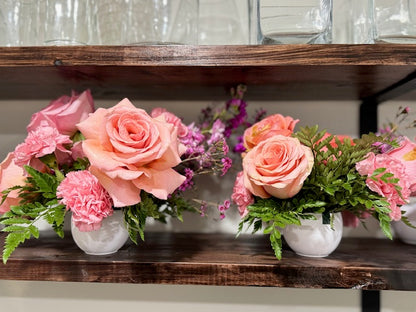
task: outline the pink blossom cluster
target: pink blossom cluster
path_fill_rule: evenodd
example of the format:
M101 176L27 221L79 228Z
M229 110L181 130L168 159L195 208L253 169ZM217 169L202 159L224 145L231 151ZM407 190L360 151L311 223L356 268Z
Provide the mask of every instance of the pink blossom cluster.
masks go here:
M28 165L42 172L47 172L53 174L57 173L62 165L69 165L73 159L73 141L69 138L77 132L76 124L88 117L89 114L94 111L94 104L89 89L78 96L74 91L71 96L63 96L53 101L46 107L40 111L33 114L30 123L27 127L27 137L21 144L17 145L13 153L9 153L7 157L0 165L0 187L2 192L10 187L19 185L23 186L27 174L23 167L24 165ZM1 213L9 210L11 204L18 204L16 192L10 192L0 208Z
M390 204L391 213L390 214L391 219L396 221L401 219L401 211L400 206L407 203L411 194L416 191L416 144L407 138L403 138L400 143L400 147L395 149L391 149L387 152L383 154L378 154L370 153L367 158L356 164L357 171L364 176L368 176L366 183L371 190L384 197ZM386 168L386 172L393 174L394 178L399 179L398 185L400 189L398 189L392 184L380 179L384 172L375 177L377 179L371 178L375 169Z

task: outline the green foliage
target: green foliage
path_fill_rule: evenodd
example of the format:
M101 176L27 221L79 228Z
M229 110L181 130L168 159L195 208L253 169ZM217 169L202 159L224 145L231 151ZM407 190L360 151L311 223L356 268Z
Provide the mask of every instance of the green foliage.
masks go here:
M35 225L37 220L44 219L49 223L60 237L63 237L63 226L66 209L64 205L60 204L56 198L56 189L59 183L57 177L55 176L40 172L26 165L25 169L30 175L26 180L26 185L11 188L3 192L3 201L5 200L9 192L13 190L18 190L21 200L19 205L11 207L10 211L4 213L0 219L0 223L5 226L2 231L8 233L5 242L3 253L3 262L6 263L11 254L20 244L33 237L39 239L39 231Z
M144 232L147 218L149 217L166 224L167 216L183 221L182 215L184 211L190 211L195 212L196 210L193 206L180 196L173 194L166 200L161 200L143 191L141 193L141 202L135 205L126 207L123 208L124 214L124 218L129 234L131 240L136 244L138 243L137 239L138 235L144 242Z
M320 131L317 126L302 128L292 135L302 143L311 149L314 157L314 165L300 192L291 198L286 199L270 198L266 199L256 198L254 203L248 207L249 214L239 224L239 234L243 230L244 226L253 227L253 231L257 232L264 227L263 233L270 235L270 242L277 258L281 259L282 254L281 229L291 224L300 225L300 220L313 218L313 213L319 213L323 215L323 223L332 225L334 212L348 211L361 219L364 212L369 212L377 219L383 232L388 238L392 238L390 224L391 220L389 216L390 211L389 204L384 198L368 188L366 182L367 177L360 175L356 169L356 164L365 159L368 153L376 151L374 142L383 142L384 139L373 134L365 135L360 139L356 140L345 139L341 142L337 136L325 136L326 131ZM370 178L374 180L380 180L388 183L397 184L398 180L384 169L379 169ZM401 190L396 184L396 190Z

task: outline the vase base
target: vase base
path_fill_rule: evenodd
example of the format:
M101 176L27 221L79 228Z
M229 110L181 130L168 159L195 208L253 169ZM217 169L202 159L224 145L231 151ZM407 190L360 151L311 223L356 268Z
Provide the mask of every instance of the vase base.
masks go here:
M400 240L405 243L411 245L416 245L416 240L410 239L405 239L402 237L401 236Z
M330 253L326 254L310 255L312 254L305 254L297 252L295 252L297 255L305 257L314 258L322 258L326 257L330 255Z
M115 251L103 252L90 252L84 251L85 254L90 255L97 256L101 256L110 255L118 252L118 250L113 250Z

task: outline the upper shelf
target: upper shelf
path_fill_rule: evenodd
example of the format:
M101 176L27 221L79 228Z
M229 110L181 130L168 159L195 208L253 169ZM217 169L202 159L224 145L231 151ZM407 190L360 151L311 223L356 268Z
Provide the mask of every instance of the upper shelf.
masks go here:
M386 88L416 72L416 45L329 45L276 45L218 46L91 46L43 47L0 47L0 99L22 99L45 98L50 99L63 94L68 94L71 89L81 91L89 87L96 98L116 98L129 97L138 99L179 100L211 100L228 96L228 87L244 82L249 88L247 98L265 100L350 100L368 97Z
M298 256L289 250L284 250L283 260L279 261L275 258L267 236L255 235L242 235L237 238L232 234L158 233L147 232L145 241L136 246L132 244L125 246L114 255L102 256L89 256L82 252L68 235L62 240L56 237L29 241L15 250L6 265L0 264L0 279L19 280L89 282L217 285L240 286L263 286L309 288L338 288L371 289L416 290L416 246L406 245L397 241L390 241L386 239L344 238L336 251L326 258L309 258ZM4 238L3 234L0 238L0 247Z

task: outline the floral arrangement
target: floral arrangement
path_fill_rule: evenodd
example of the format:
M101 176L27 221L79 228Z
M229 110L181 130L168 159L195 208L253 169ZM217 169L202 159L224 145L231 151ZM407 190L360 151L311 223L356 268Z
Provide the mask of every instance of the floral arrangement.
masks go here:
M324 223L331 224L334 213L342 212L346 225L354 225L370 216L377 219L382 230L388 238L392 238L390 224L392 220L402 220L408 222L402 215L400 207L408 202L410 194L416 191L416 144L405 137L393 137L389 131L378 135L370 133L354 140L346 136L333 135L314 127L306 127L294 132L298 120L277 114L267 117L245 130L243 140L245 150L242 154L242 171L238 173L231 198L237 205L242 219L239 226L239 234L245 225L253 227L253 233L264 228L263 232L270 235L270 241L276 257L282 259L282 229L289 224L301 225L301 219L315 219L314 213L322 214Z
M182 211L193 211L205 216L207 204L198 200L192 201L186 200L183 193L195 186L194 177L201 174L225 174L231 166L227 141L232 132L244 123L246 118L245 103L242 99L244 88L238 87L224 107L212 115L204 114L202 123L186 125L176 115L161 108L154 108L149 115L145 110L135 107L127 98L108 109L101 108L95 109L93 99L89 90L69 96L63 96L51 102L47 107L33 115L27 129L28 134L25 140L14 149L0 165L0 189L3 195L0 207L1 223L5 226L2 231L7 232L3 254L4 264L15 249L27 239L39 237L39 230L36 225L37 220L46 220L60 237L64 237L64 226L65 214L70 211L75 224L80 231L91 231L99 229L104 218L113 214L114 209L123 209L124 218L131 240L137 244L137 236L144 240L144 229L148 217L165 222L168 216L182 220ZM217 207L222 218L229 205L229 200Z

